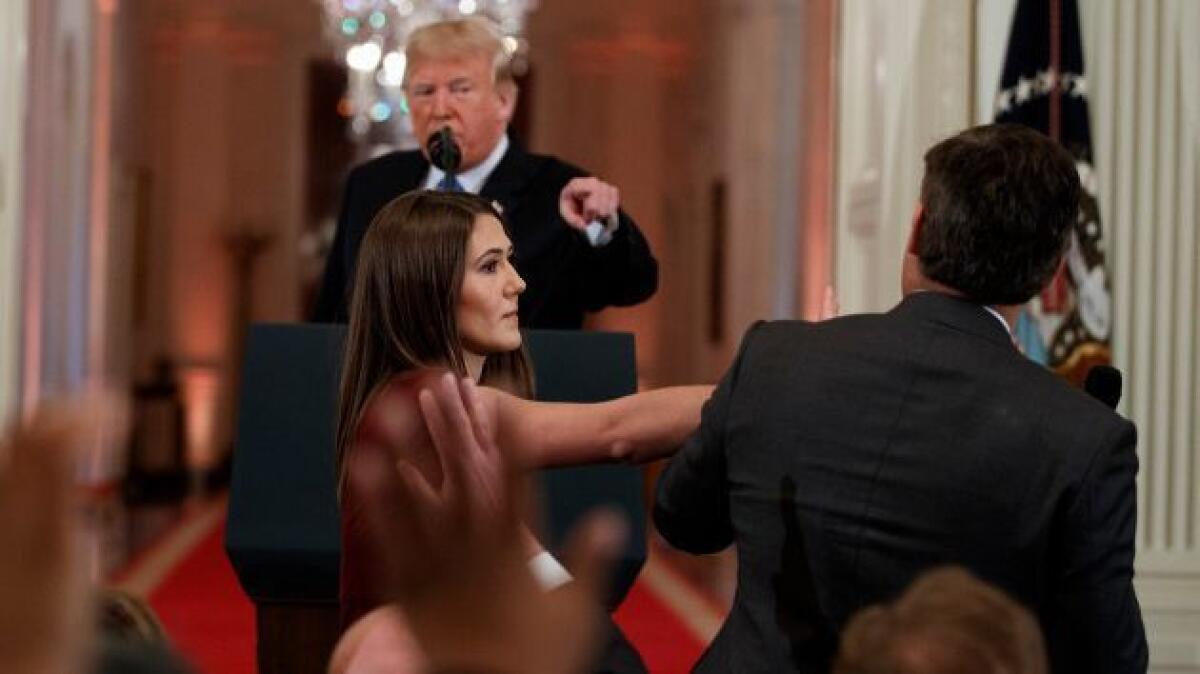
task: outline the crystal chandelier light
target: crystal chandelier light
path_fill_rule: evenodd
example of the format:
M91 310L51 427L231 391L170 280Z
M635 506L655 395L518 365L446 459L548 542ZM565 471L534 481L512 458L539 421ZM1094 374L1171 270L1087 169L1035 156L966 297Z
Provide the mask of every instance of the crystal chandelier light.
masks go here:
M494 23L503 36L505 48L513 59L514 72L520 74L527 46L522 36L526 15L536 7L537 0L318 0L324 8L329 38L348 67L348 85L346 95L339 104L339 112L348 119L352 138L361 143L375 137L389 144L402 146L415 144L401 86L406 65L404 49L409 34L421 26L441 20L473 16L486 17Z

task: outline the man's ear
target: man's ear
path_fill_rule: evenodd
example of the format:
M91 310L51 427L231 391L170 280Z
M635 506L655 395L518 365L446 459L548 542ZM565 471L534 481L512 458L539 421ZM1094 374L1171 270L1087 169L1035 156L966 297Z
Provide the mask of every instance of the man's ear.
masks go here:
M918 253L918 242L920 239L925 222L925 211L922 203L918 202L913 213L909 236L905 251L908 254L916 256Z
M918 246L925 221L925 212L922 204L918 203L913 213L908 240L906 244L901 267L901 293L906 296L927 286L918 253Z
M506 79L496 83L495 90L500 102L500 114L507 125L511 121L517 104L519 90L515 82Z

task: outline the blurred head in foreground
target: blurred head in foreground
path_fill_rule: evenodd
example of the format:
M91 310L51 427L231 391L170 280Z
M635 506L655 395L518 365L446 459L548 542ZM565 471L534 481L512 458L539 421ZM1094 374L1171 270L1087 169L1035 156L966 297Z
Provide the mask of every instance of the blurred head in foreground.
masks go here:
M840 649L833 672L839 674L1047 674L1047 663L1041 631L1031 613L999 590L981 581L960 567L943 567L921 575L895 602L867 607L856 614L848 623L842 636Z

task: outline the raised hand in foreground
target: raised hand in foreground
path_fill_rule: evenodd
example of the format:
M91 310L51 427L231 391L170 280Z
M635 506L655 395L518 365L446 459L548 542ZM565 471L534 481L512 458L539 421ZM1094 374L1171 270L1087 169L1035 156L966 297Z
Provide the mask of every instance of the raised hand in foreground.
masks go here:
M101 443L106 421L113 419L114 403L98 399L71 405L47 405L36 411L28 422L15 425L0 441L0 671L45 674L81 671L90 635L88 595L80 557L76 552L80 525L75 510L72 474L76 456L84 443Z
M422 417L435 451L439 471L419 470L405 459L405 446L381 446L377 435L358 451L348 473L354 489L362 493L368 525L383 554L384 586L403 611L430 667L436 671L563 673L579 672L589 661L597 644L598 601L607 573L623 539L625 527L616 514L597 513L575 532L566 557L576 580L550 593L542 590L528 570L522 532L520 478L495 443L489 420L472 381L460 381L452 374L417 372L409 396L390 396L387 413Z

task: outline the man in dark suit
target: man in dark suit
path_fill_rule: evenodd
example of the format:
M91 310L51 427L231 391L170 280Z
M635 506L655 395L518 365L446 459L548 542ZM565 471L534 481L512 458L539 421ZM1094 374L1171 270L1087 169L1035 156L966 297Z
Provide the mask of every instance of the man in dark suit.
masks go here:
M610 306L631 306L647 299L657 290L657 263L637 226L620 208L619 190L556 158L527 152L505 134L518 97L501 40L483 21L465 20L433 24L413 32L406 46L407 66L404 86L415 136L422 142L442 127L450 127L463 156L457 176L449 177L429 162L425 149L390 153L355 168L347 180L336 232L313 317L322 322L345 321L357 253L365 232L377 212L389 201L407 191L418 188L466 190L499 202L508 221L516 254L515 265L528 286L519 299L519 317L522 327L573 329L581 327L584 314Z
M1078 206L1081 187L1073 161L1057 144L1027 128L1001 125L972 128L933 147L925 156L926 171L903 263L902 301L887 314L850 316L821 323L791 322L760 323L747 332L735 361L704 410L700 429L668 466L658 482L654 518L660 532L673 545L696 554L714 552L736 542L739 585L730 616L698 665L697 671L827 671L842 625L858 608L896 596L924 569L947 563L960 564L1024 602L1039 619L1055 672L1145 672L1148 648L1133 585L1136 453L1135 428L1118 414L1021 356L1010 334L1019 306L1041 289L1059 265Z

